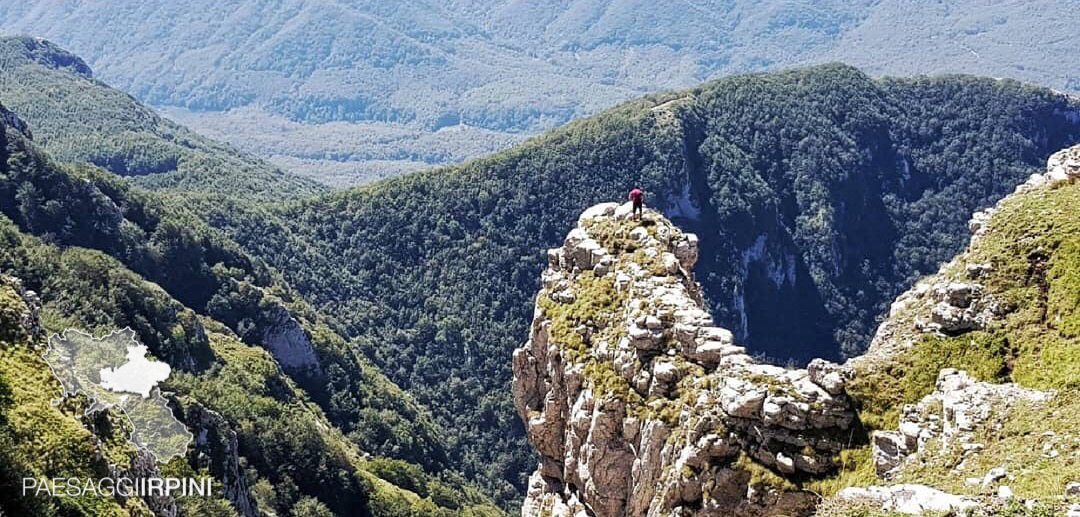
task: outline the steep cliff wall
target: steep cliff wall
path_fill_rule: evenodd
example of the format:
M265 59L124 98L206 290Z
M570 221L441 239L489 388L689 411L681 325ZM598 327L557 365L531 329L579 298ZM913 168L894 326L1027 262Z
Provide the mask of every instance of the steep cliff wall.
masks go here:
M732 332L713 325L691 272L697 257L697 238L682 232L657 213L648 210L639 222L629 215L628 207L608 202L585 211L561 248L550 249L528 342L513 353L515 405L526 423L528 436L541 455L541 462L531 480L523 515L704 515L730 511L737 515L762 515L782 509L790 514L808 513L818 497L781 482L778 473L795 478L827 473L851 434L856 414L843 390L849 371L837 365L817 360L807 369L790 369L759 363L733 342Z
M1045 173L1032 175L1014 194L972 217L970 248L897 299L867 353L841 366L816 359L804 370L761 364L734 343L732 333L713 324L691 272L697 256L697 239L651 211L637 222L624 205L600 204L584 212L560 248L550 250L528 342L513 353L515 405L540 456L522 512L524 516L811 515L837 517L960 512L981 515L1034 515L1080 514L1080 319L1080 147L1054 154Z

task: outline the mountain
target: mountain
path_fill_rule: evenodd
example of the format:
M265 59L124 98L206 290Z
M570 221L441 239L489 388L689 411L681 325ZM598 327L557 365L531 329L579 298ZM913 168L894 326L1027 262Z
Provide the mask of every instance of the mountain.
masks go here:
M838 365L817 360L803 371L758 363L735 343L731 331L713 325L692 272L699 253L696 236L683 233L656 211L646 210L639 219L632 215L630 204L603 203L585 210L561 247L550 250L527 342L513 353L515 406L541 459L531 478L522 516L590 514L600 517L631 515L806 515L817 499L813 494L782 487L763 487L762 478L775 470L796 479L823 475L835 469L834 457L846 448L857 424L855 406L845 394L846 372Z
M200 221L169 210L158 195L130 187L125 181L97 167L59 164L32 142L32 128L7 109L0 108L0 389L0 511L10 515L222 515L501 515L481 493L448 464L445 441L427 411L360 356L339 332L281 280L279 274ZM129 327L154 358L173 368L163 387L170 411L197 438L183 457L159 461L137 443L129 420L116 408L94 411L85 395L66 396L53 405L61 386L45 358L50 335L70 327L99 336ZM121 499L94 495L49 498L22 494L23 478L212 476L215 497L154 497Z
M489 500L512 512L536 464L511 399L510 352L527 332L545 249L559 244L581 209L620 197L635 182L647 190L648 205L700 237L697 271L707 312L753 354L801 364L818 355L836 360L862 352L892 298L963 247L968 213L1002 197L1053 151L1080 139L1079 105L1065 95L1011 81L958 76L875 80L847 65L826 65L780 73L736 76L684 90L644 97L530 140L513 149L455 167L431 170L361 188L270 204L254 196L174 189L148 193L95 166L56 164L28 140L34 127L7 113L11 147L10 164L0 209L27 243L104 253L133 277L155 283L202 322L261 354L318 409L312 417L285 419L301 429L325 418L336 433L333 447L378 458L342 468L358 477L378 476L448 509L451 500L485 509ZM138 315L140 291L89 291L92 284L71 289L76 299L43 298L50 332L73 326L101 331L129 324L146 340L150 353L178 369L227 364L228 351L175 342L169 315ZM287 458L279 470L270 458L250 478L252 496L281 513L312 496L336 512L343 503L295 478L295 463L313 456L291 450L277 455L281 433L240 435L254 457ZM58 267L57 260L28 268L42 252L34 247L0 266L42 294ZM63 72L39 83L38 94L79 75L74 60L51 47L30 69ZM277 418L282 409L246 414L230 403L247 395L195 398L236 425ZM402 505L426 504L362 488L347 493ZM70 281L101 278L85 260L70 266ZM131 123L114 112L95 111L106 128ZM25 93L30 106L58 106ZM41 120L75 118L74 114L42 113ZM75 300L97 300L98 311L88 311ZM81 134L57 129L57 143ZM196 378L189 390L215 382Z
M160 116L128 95L93 79L92 71L82 59L45 40L23 37L0 38L0 100L32 126L36 141L58 159L69 162L88 162L129 178L136 184L147 188L227 193L255 199L276 200L326 192L326 188L310 180L290 174L255 157L199 135Z
M1080 92L1080 71L1070 65L1078 49L1071 22L1080 16L1080 6L1065 0L1029 4L1007 0L944 2L929 0L792 1L696 0L653 2L638 0L471 0L451 2L412 0L404 2L283 0L165 4L130 1L10 2L0 5L0 32L47 37L84 56L104 80L150 104L167 107L183 123L273 160L276 164L339 185L355 184L435 164L456 162L507 147L532 134L645 93L689 86L724 75L841 60L877 74L968 73L1025 80L1060 90Z
M691 267L698 254L697 239L652 210L635 219L628 204L604 203L585 210L561 247L550 249L528 341L513 353L515 404L541 457L523 508L523 516L721 515L816 515L820 517L889 516L901 514L1058 515L1080 511L1077 455L1077 407L1080 304L1080 227L1072 215L1080 202L1080 146L1051 156L1045 173L1034 175L1014 193L971 219L973 238L968 249L897 299L867 354L840 365L815 359L806 370L759 364L705 313Z
M1070 214L1080 202L1080 146L1053 154L1045 170L1033 175L998 203L975 213L970 221L971 241L966 250L896 299L865 355L850 360L856 376L848 391L862 404L861 418L872 431L870 445L864 447L862 468L846 468L835 486L884 484L886 488L840 490L837 506L889 505L899 497L897 484L925 484L989 508L988 514L1068 515L1078 512L1077 414L1080 386L1077 291L1080 286L1077 223ZM870 466L880 479L850 483L851 478L864 476Z
M320 311L334 316L383 372L427 407L448 437L452 458L488 486L526 486L524 473L534 468L510 401L510 351L527 333L545 250L559 244L580 212L593 204L621 198L635 182L646 188L648 204L701 238L696 272L709 313L754 353L802 363L814 357L837 359L862 352L891 299L960 250L966 240L968 214L999 199L1042 164L1050 153L1080 139L1077 102L1063 95L1009 81L964 77L874 80L848 66L830 65L780 73L739 76L708 83L693 90L649 96L570 124L513 149L457 167L422 172L365 187L292 203L259 206L220 197L186 197L175 206L223 231L252 255L263 258Z

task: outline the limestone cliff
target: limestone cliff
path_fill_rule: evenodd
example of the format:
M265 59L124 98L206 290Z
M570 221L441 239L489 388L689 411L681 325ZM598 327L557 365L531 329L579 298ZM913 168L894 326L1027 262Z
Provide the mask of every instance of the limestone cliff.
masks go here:
M522 515L716 515L806 514L818 497L782 483L762 483L762 477L804 477L829 471L837 453L847 445L856 415L844 390L849 371L838 365L816 360L808 369L790 369L759 363L733 342L732 332L713 325L691 271L697 258L697 237L680 231L658 213L647 211L640 222L630 217L627 205L600 204L584 212L561 248L550 250L529 339L513 356L515 406L526 423L528 436L542 460L532 477Z
M976 515L1080 515L1080 333L1080 175L1080 146L1053 155L1045 173L1035 174L1012 195L971 218L971 247L897 299L867 353L841 366L816 359L805 369L787 369L757 362L705 310L692 272L698 241L652 211L636 222L625 205L603 204L585 210L561 247L549 251L529 338L513 355L515 405L540 456L523 508L522 516L811 515L835 517L964 512Z

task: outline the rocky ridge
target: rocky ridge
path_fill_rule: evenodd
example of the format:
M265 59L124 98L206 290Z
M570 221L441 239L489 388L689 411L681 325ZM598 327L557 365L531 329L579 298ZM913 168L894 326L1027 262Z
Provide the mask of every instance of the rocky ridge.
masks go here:
M980 442L978 437L1001 432L1008 418L1017 410L1049 411L1042 409L1057 393L1026 388L1014 383L981 382L965 371L947 368L940 371L933 391L916 403L900 407L897 430L877 430L870 434L874 472L884 481L903 478L908 466L951 463L950 475L963 478L965 484L990 497L967 497L950 494L924 485L902 484L845 488L837 494L837 499L866 503L882 511L910 514L971 511L988 515L995 514L1014 494L1008 483L1016 477L1003 466L972 473L973 465L988 444ZM1008 302L989 292L982 282L999 266L978 259L972 250L989 234L994 216L1018 197L1038 189L1054 189L1080 180L1080 145L1057 152L1048 159L1046 172L1034 174L996 205L974 213L970 221L971 244L968 250L942 266L939 272L921 281L892 304L888 318L879 327L866 354L846 363L858 376L869 376L907 353L927 335L955 337L975 331L999 332L1007 315L1018 308L1014 302ZM1048 430L1040 434L1040 453L1045 460L1055 460L1061 454L1056 447L1070 439ZM1080 504L1067 509L1068 515L1080 514ZM1024 500L1025 508L1034 508L1038 501ZM1041 253L1032 259L1045 260ZM1071 497L1067 487L1062 496Z
M1010 484L1025 474L1001 466L987 469L983 449L997 446L985 438L1002 435L1012 414L1025 411L1048 418L1059 415L1057 393L1008 382L987 382L962 369L941 368L930 392L915 403L895 407L893 426L865 435L854 408L862 405L857 384L888 369L929 335L951 340L998 333L1017 306L994 280L999 264L967 251L896 299L866 354L840 366L816 359L805 369L786 369L757 362L705 313L692 270L697 252L695 236L681 232L659 214L647 212L641 223L630 219L628 206L608 203L585 210L561 247L549 251L529 340L513 354L515 405L542 460L532 476L522 515L616 516L621 515L810 515L863 515L946 513L998 514L1007 507L1020 512L1051 508L1079 515L1080 484L1066 475L1063 494L1050 495L1050 507L1035 499L1015 499ZM971 218L972 247L987 235L994 215L1017 196L1074 183L1080 175L1079 146L1052 155L1045 173L1033 175L1010 196ZM867 466L878 487L861 479L825 498L797 489L813 478L846 480L836 467L841 449L867 449ZM1078 456L1067 430L1063 436L1048 430L1038 437L1041 457ZM907 471L941 463L950 469L946 475L973 489L956 491L957 483Z
M855 412L844 390L850 369L817 359L806 369L789 369L757 362L735 343L731 332L715 325L705 308L691 270L697 258L697 238L682 232L657 213L648 210L640 222L630 217L629 206L605 203L586 210L561 247L550 250L529 339L513 356L515 406L526 423L528 436L542 458L531 479L522 515L717 515L763 515L781 508L804 514L818 497L789 485L762 483L762 478L805 477L827 472L853 432Z

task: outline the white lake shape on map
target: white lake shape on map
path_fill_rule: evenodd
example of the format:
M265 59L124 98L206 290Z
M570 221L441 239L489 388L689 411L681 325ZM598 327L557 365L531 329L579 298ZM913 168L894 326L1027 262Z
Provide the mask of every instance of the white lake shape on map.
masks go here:
M153 388L160 382L168 378L171 372L171 368L167 363L158 361L150 361L147 356L148 348L142 344L127 347L127 356L128 362L117 368L107 367L100 369L100 386L112 391L119 392L138 393L144 398L148 398Z

